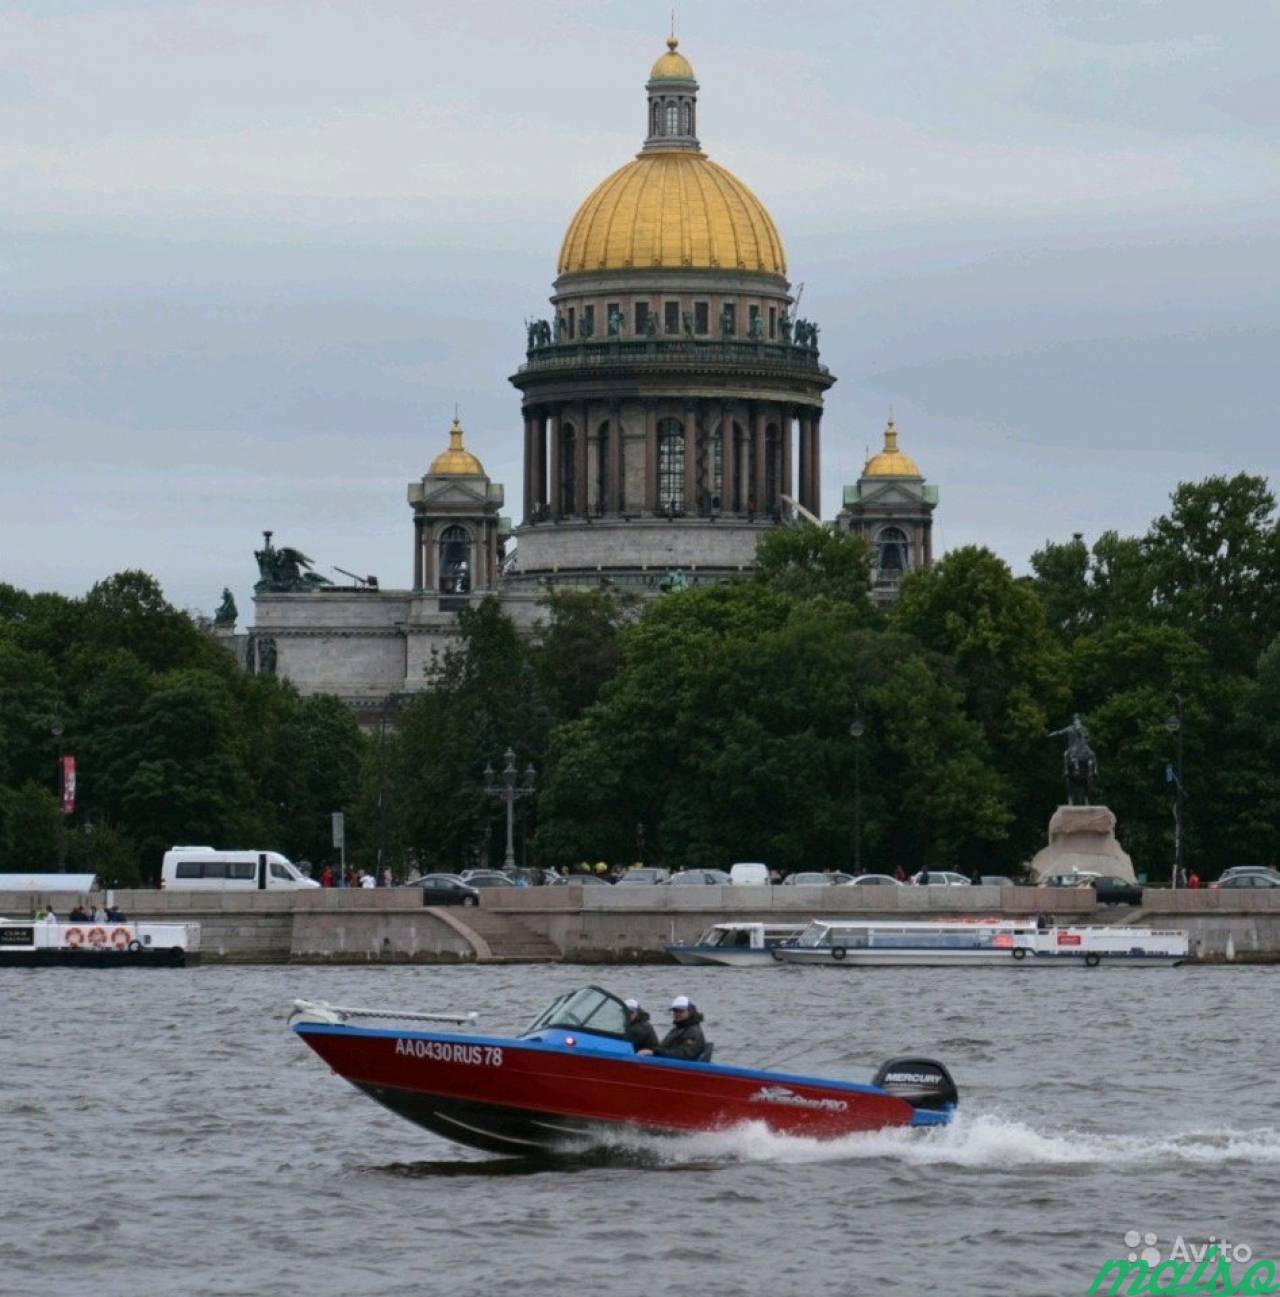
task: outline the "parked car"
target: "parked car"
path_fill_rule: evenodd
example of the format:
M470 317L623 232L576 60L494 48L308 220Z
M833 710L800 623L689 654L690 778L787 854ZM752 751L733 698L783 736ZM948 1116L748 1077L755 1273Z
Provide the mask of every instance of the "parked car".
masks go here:
M732 864L729 872L731 881L735 885L769 885L771 880L768 865L758 862L739 862Z
M547 879L547 885L557 886L574 885L610 885L610 880L603 876L592 874L575 874L571 875L556 875Z
M474 869L463 872L460 876L463 882L474 888L497 887L510 887L524 885L503 871L490 869Z
M980 885L997 887L1012 886L1016 885L1011 877L1003 875L982 875L980 878Z
M481 894L477 888L469 885L457 874L433 873L409 881L404 886L421 888L425 906L444 906L449 905L478 906Z
M1100 877L1100 872L1078 870L1058 875L1048 876L1040 881L1039 886L1053 888L1069 888L1078 887L1093 878Z
M804 871L787 875L783 880L783 885L802 886L822 886L829 885L833 880L827 873L816 871Z
M849 879L846 885L857 886L881 886L888 885L897 886L901 885L896 878L885 874L863 874Z
M1136 906L1142 904L1143 890L1140 885L1118 877L1105 875L1088 879L1080 886L1091 887L1096 891L1098 903L1110 905L1125 904Z
M672 875L667 881L669 885L721 885L729 883L729 877L724 871L712 869L691 869L678 872Z
M1217 881L1218 884L1225 883L1237 877L1248 875L1264 875L1280 879L1280 874L1275 869L1265 866L1238 866L1226 869Z
M618 881L618 885L658 885L666 882L670 875L670 871L663 867L653 867L635 866L626 871Z
M970 880L962 874L951 871L922 871L915 876L913 880L917 885L940 886L971 886Z
M1210 886L1230 890L1247 889L1271 889L1280 888L1280 877L1269 874L1252 873L1239 875L1224 881L1220 880Z

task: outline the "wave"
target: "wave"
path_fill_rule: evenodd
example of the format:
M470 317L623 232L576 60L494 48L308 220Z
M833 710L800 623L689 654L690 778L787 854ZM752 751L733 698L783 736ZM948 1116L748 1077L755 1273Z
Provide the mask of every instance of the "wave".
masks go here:
M607 1146L617 1157L651 1165L671 1167L720 1162L799 1164L881 1159L913 1166L931 1165L997 1169L1054 1166L1257 1163L1280 1163L1280 1131L1270 1127L1246 1130L1227 1127L1160 1134L1128 1135L1075 1130L1043 1131L996 1113L958 1115L949 1127L925 1131L893 1129L822 1140L773 1132L761 1123L747 1123L726 1131L675 1137L620 1136Z

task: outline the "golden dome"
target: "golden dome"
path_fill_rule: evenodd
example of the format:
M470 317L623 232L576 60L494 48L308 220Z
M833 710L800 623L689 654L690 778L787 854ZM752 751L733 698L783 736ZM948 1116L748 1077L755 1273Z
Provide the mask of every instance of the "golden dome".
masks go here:
M786 265L781 239L766 209L745 184L701 153L685 150L645 152L610 175L583 202L569 225L558 257L558 273L624 269L664 268L735 269L785 275Z
M450 445L434 459L428 471L428 475L485 476L484 467L477 458L463 447L463 431L456 417L450 431Z
M676 53L678 41L673 34L667 41L668 51L657 59L651 70L650 79L677 79L694 80L694 72L691 65L683 55Z
M910 457L899 451L897 443L897 431L891 417L884 431L884 447L882 451L868 460L863 471L863 476L908 477L920 478L922 475L915 461Z

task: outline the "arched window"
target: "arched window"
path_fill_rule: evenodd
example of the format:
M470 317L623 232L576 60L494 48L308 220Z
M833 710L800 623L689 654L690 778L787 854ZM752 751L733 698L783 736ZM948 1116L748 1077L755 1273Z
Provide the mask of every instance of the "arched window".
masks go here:
M576 479L576 433L572 424L563 424L561 431L561 442L559 471L561 488L560 497L561 514L573 514L577 512Z
M597 433L596 486L596 503L598 513L604 513L612 504L609 495L609 461L610 449L609 440L610 424L608 420L599 425Z
M658 507L662 510L683 510L683 491L685 440L682 425L678 420L669 418L661 421L658 426Z
M470 532L462 526L452 524L441 533L438 543L438 588L441 593L453 593L462 594L470 591L472 584L472 541Z
M880 575L888 579L900 578L910 568L909 547L908 538L902 530L896 527L890 526L882 528L876 538L877 569Z
M672 102L666 105L665 112L666 126L665 135L672 136L679 134L679 105Z
M661 119L661 105L655 101L652 105L652 109L651 134L656 136L660 133Z
M693 133L692 128L692 108L690 102L686 101L682 104L681 116L682 120L682 130L685 135L690 135Z
M779 507L779 498L781 478L781 440L778 426L771 424L766 427L765 450L765 500L762 507L766 510L771 511Z

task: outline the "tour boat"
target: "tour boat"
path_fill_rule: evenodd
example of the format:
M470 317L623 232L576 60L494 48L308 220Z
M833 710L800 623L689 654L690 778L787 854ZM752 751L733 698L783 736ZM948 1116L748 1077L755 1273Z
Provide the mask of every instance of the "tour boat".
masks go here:
M562 994L518 1037L429 1029L430 1023L474 1026L476 1016L352 1009L297 1000L289 1025L339 1075L398 1115L455 1142L514 1156L582 1154L636 1133L669 1135L724 1130L749 1122L759 1122L772 1131L825 1139L890 1127L926 1127L947 1124L957 1104L957 1090L946 1068L933 1060L900 1057L882 1065L870 1085L713 1063L709 1045L700 1062L637 1055L625 1034L626 1011L621 998L592 985Z
M740 967L772 966L774 962L772 952L774 947L796 939L805 928L805 923L726 922L711 925L692 943L667 945L665 949L677 962L687 965L720 965Z
M199 961L200 925L192 923L72 922L18 921L0 919L0 967L25 967L58 966L88 968L141 966L182 966Z
M836 966L1018 967L1109 966L1170 966L1188 958L1190 941L1186 932L1107 926L1042 927L1034 920L990 919L927 921L814 919L793 943L775 947L772 956L782 963Z

